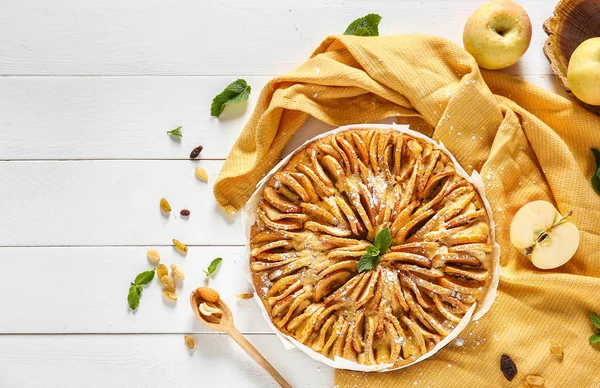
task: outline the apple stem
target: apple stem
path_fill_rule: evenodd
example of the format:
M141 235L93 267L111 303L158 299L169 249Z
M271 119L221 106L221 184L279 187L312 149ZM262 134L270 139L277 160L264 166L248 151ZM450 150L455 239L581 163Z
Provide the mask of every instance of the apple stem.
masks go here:
M566 222L567 218L571 216L572 215L572 211L570 210L566 215L562 217L549 228L549 230L550 230L565 222Z

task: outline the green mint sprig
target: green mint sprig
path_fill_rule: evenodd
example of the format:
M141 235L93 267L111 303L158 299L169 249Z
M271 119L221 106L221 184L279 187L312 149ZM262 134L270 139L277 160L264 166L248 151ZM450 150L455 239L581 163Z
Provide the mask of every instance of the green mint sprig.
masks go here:
M374 239L373 246L367 246L367 253L363 254L360 259L358 263L358 272L360 273L369 270L373 268L378 264L380 260L382 255L389 249L392 243L392 238L390 230L386 227L379 232Z
M595 173L593 175L591 179L591 182L592 186L597 194L600 195L600 150L592 148L591 150L593 154L595 159L596 165Z
M367 36L379 36L378 26L382 18L379 14L369 14L365 16L357 19L352 22L348 27L344 33L344 35Z
M247 100L251 92L251 88L244 79L239 79L228 85L220 94L218 94L213 100L211 106L211 116L218 117L223 113L226 105Z
M172 130L168 131L167 130L167 134L174 136L182 137L182 133L181 132L182 126L180 126Z
M212 261L209 265L206 271L202 271L207 275L205 276L209 276L215 272L220 265L222 261L222 258L218 257L213 260Z
M592 335L589 339L590 344L595 344L600 343L600 318L596 313L592 312L589 313L590 321L594 327L595 327L597 332Z
M150 283L154 277L155 273L155 269L154 269L140 273L136 276L135 281L131 283L128 294L127 299L129 306L132 310L136 310L139 304L143 288L142 286Z

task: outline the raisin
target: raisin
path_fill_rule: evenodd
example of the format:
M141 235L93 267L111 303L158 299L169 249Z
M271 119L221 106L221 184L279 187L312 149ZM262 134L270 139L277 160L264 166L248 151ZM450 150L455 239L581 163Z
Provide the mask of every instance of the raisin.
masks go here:
M173 243L177 250L181 251L179 252L187 253L188 251L188 247L184 244L179 241L180 240L172 239Z
M512 360L510 356L503 354L500 361L501 370L508 381L512 381L518 372L517 367L513 360Z
M550 346L550 350L553 356L554 356L560 361L562 361L564 357L564 348L560 343L553 341Z
M190 159L194 159L198 157L200 153L203 149L203 147L204 146L200 145L199 146L193 149L190 154Z
M158 264L157 268L156 266L156 271L157 279L160 281L163 276L168 275L168 270L165 264Z
M182 209L180 212L180 215L184 217L189 217L190 214L190 210L186 209Z
M163 295L168 299L173 301L177 301L178 297L177 293L174 291L163 290Z
M161 198L160 203L160 207L163 212L168 213L171 211L171 206L168 201L164 198Z
M176 289L175 284L173 278L168 275L164 275L160 280L161 283L165 291L174 292Z

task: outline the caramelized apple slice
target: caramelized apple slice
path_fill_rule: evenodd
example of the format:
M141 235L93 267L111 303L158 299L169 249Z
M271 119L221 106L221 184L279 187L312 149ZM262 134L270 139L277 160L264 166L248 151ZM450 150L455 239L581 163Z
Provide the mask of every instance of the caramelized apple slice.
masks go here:
M270 204L274 207L283 212L295 213L301 210L299 206L282 198L277 194L276 190L271 187L266 187L263 193L263 198Z
M268 204L264 202L260 205L260 209L264 211L265 214L269 220L274 221L287 220L287 222L294 222L291 220L297 220L301 222L308 220L308 215L301 213L285 213L281 212Z
M352 272L348 271L338 271L327 276L324 276L322 280L317 283L314 289L314 293L313 298L316 302L320 301L326 296L332 293L336 289L345 284L352 276Z
M340 224L340 220L339 220L332 214L323 208L317 205L306 203L302 203L301 208L304 213L306 218L310 216L312 220L323 223L327 223L331 225L336 226Z
M483 282L489 278L489 273L486 269L469 268L465 268L455 267L451 265L446 265L444 269L444 273L454 276L461 277L478 281Z
M431 260L427 257L416 254L405 252L390 252L381 256L381 261L393 262L406 263L418 265L424 267L431 268Z
M343 229L339 227L333 227L329 225L325 225L317 222L311 221L307 221L304 225L305 228L312 231L325 233L331 235L339 237L346 237L351 235L351 230Z
M293 241L287 240L280 240L278 241L274 241L263 245L252 249L251 254L252 256L256 256L264 252L269 251L274 249L285 248L291 248L293 245Z

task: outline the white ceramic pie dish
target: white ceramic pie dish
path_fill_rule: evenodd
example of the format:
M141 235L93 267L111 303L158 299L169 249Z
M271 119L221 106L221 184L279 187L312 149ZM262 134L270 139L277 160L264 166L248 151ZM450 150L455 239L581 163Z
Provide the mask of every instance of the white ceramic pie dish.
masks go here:
M274 325L259 295L258 290L255 289L255 298L267 323L282 341L286 349L298 348L314 359L334 368L370 372L380 372L400 369L414 364L430 357L456 338L472 320L476 320L482 317L490 308L495 298L500 274L499 260L500 252L500 247L495 241L495 229L491 208L485 196L484 184L479 174L475 171L470 177L443 144L437 143L432 139L403 125L371 124L362 124L344 126L317 136L305 143L279 162L259 183L256 190L242 211L242 220L246 234L246 258L243 269L246 277L255 288L249 264L251 255L250 242L250 231L256 220L258 206L265 186L274 173L286 165L293 155L302 150L309 144L327 136L344 131L355 129L377 129L397 131L428 142L448 156L453 163L457 174L472 184L483 201L489 221L493 249L488 262L483 264L490 273L488 286L480 303L474 303L453 330L432 349L409 364L393 368L393 364L364 365L336 356L333 360L313 350L290 336L283 333Z

